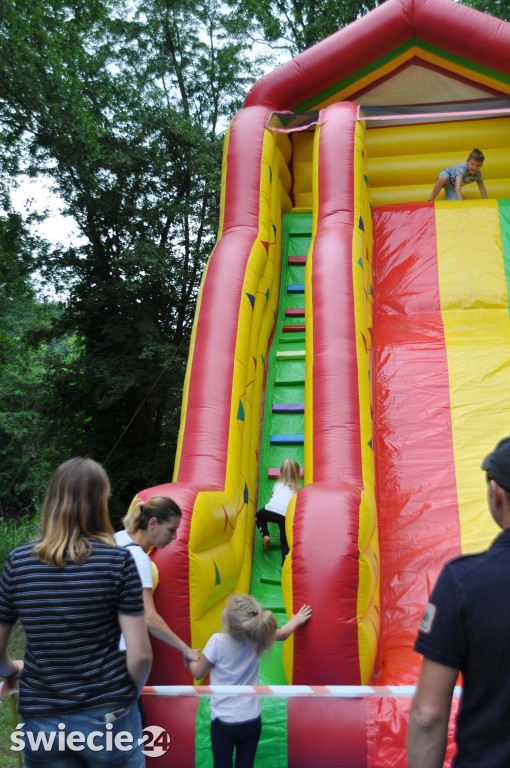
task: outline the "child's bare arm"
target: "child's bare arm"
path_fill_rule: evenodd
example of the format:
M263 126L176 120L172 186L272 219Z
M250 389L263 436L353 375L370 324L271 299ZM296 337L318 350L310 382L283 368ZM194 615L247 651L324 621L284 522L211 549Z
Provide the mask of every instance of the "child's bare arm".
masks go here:
M185 660L185 665L192 675L196 680L201 680L207 673L211 666L211 662L209 660L206 656L202 654L201 658L197 661Z
M312 614L311 606L304 604L297 613L292 615L291 619L281 627L276 630L275 635L275 641L282 641L288 638L294 631L297 627L309 620Z

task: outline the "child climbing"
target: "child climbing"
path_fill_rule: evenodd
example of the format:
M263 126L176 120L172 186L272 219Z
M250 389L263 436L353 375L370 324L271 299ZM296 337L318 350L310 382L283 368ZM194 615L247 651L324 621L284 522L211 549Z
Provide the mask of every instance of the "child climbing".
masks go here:
M229 599L222 615L225 632L213 634L207 643L199 661L187 661L186 664L195 679L200 680L211 670L210 685L257 685L259 678L259 656L277 640L284 640L311 617L311 607L305 604L286 624L279 628L271 611L262 609L261 605L250 595L236 594ZM254 696L237 697L214 694L211 698L211 742L215 768L232 768L234 748L236 749L235 768L252 768L261 732L260 699Z
M446 200L463 200L461 187L467 184L477 182L482 199L487 199L487 193L485 188L480 170L485 159L483 153L477 149L473 149L469 155L466 162L445 169L440 172L428 201L433 201L444 186Z
M270 545L270 538L267 523L274 522L278 524L280 532L280 538L283 562L289 551L285 529L285 516L289 501L299 488L300 472L299 464L291 459L285 459L281 465L278 479L273 488L271 497L268 503L256 513L256 524L264 540L263 546L266 551Z

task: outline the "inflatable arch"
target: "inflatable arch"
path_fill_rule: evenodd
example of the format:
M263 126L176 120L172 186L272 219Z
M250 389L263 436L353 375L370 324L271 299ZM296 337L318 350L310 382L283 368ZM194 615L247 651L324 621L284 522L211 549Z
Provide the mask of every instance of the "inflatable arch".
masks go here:
M155 599L159 611L192 646L200 648L221 625L222 606L233 591L251 591L282 620L305 601L313 606L313 619L261 664L261 683L414 685L420 661L412 646L429 590L446 558L486 547L497 531L487 511L480 461L503 433L510 380L509 280L510 276L510 25L448 0L387 0L383 5L255 83L225 138L219 237L205 270L196 313L184 390L180 434L173 482L139 492L142 499L158 493L172 495L185 511L177 543L153 555L161 576ZM408 702L375 701L263 703L264 730L256 765L298 768L310 766L405 766L405 736ZM166 700L146 696L150 721L168 729L173 743L159 764L183 767L211 765L207 741L208 702L196 699ZM282 570L279 550L262 551L260 537L254 538L254 511L266 501L278 466L288 455L304 466L304 484L288 507L287 530L291 551ZM466 187L465 202L426 202L439 169L463 161L475 146L486 153L483 175L490 200L481 200L476 185ZM179 655L156 640L152 684L190 683Z

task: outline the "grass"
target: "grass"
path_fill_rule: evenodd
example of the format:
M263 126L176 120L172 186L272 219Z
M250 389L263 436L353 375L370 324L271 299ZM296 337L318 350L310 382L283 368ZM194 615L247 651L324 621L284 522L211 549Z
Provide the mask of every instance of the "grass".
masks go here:
M36 538L39 530L39 515L37 510L31 512L27 510L20 517L16 518L0 517L0 525L2 532L2 536L0 539L0 569L2 569L10 552L17 546L28 542Z
M32 540L37 536L39 525L39 516L37 511L27 512L17 519L0 517L0 524L2 531L2 536L0 540L0 569L2 569L10 552L17 546ZM20 768L19 753L10 750L11 743L10 736L15 726L10 697L0 699L0 768ZM9 642L9 651L12 658L17 659L23 658L25 650L26 640L21 624L17 622L13 629ZM19 723L19 718L15 721ZM15 700L17 704L17 696Z
M15 727L10 698L0 698L0 768L19 768L19 753L10 750L11 743L10 736ZM9 643L9 651L12 658L16 659L23 658L26 644L25 634L19 622L14 626ZM16 722L20 722L18 717Z

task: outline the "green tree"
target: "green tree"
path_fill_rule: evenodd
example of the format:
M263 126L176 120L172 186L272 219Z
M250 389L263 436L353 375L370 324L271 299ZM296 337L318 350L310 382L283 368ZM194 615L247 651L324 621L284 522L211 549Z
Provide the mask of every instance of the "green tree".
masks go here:
M384 0L345 0L341 3L336 0L293 0L289 3L284 0L227 0L234 13L235 22L231 28L232 32L236 29L241 34L250 34L255 42L286 50L292 57L316 44L379 5Z
M464 4L505 21L510 21L510 0L464 0Z
M51 424L47 423L44 414L44 403L48 373L52 356L61 357L66 351L58 344L41 340L42 335L51 333L50 325L57 309L52 303L39 300L27 283L23 291L14 292L0 304L2 310L0 316L4 331L2 347L4 354L0 367L0 512L13 518L27 509L34 510L41 498L54 463L61 460L57 444L53 442Z
M47 379L43 413L64 453L84 453L106 462L120 512L137 489L171 478L188 340L202 270L216 237L223 129L240 106L252 65L243 44L226 37L225 7L215 0L153 0L149 3L117 0L50 0L41 5L27 0L0 0L0 124L2 141L11 156L10 168L50 178L83 237L79 245L39 250L37 264L41 277L67 296L62 312L52 320L54 337L73 339L73 353L53 357Z

